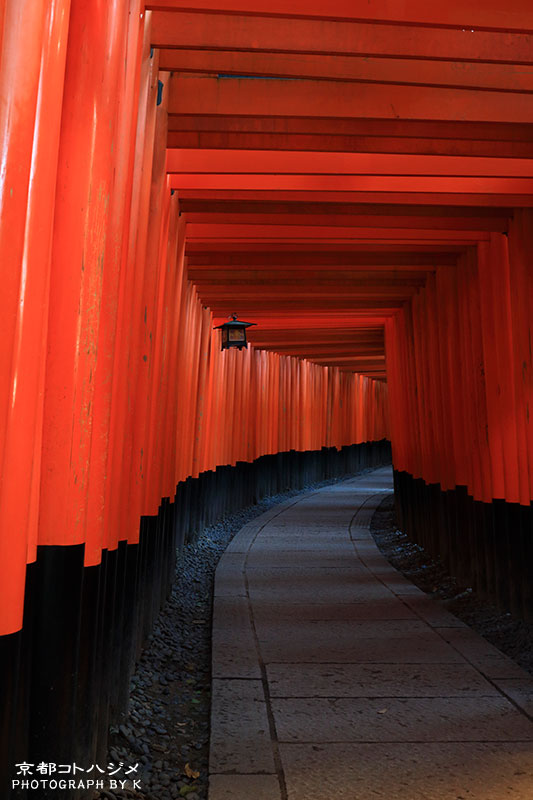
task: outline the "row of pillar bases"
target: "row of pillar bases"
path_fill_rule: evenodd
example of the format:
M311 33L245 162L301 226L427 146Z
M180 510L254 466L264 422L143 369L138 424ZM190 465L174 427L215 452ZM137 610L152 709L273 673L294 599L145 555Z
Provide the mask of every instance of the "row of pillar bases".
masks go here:
M163 603L169 595L180 550L201 535L205 528L239 510L290 489L301 489L316 482L350 476L364 469L390 464L390 444L387 440L344 447L301 452L295 450L263 456L251 463L241 462L201 473L178 484L174 498L163 499L157 515L142 517L138 544L120 543L116 550L105 551L100 565L85 567L83 546L39 547L37 561L29 567L23 631L0 638L0 798L8 800L31 800L35 793L10 789L16 763L105 764L108 728L127 708L131 673ZM42 791L39 800L57 800L57 790Z
M429 555L440 560L448 572L465 586L471 588L482 598L518 619L533 621L533 588L531 582L531 564L533 560L533 506L497 500L486 502L475 500L465 486L458 486L451 490L443 490L439 484L430 484L403 471L394 470L394 481L398 526L411 540L424 548Z

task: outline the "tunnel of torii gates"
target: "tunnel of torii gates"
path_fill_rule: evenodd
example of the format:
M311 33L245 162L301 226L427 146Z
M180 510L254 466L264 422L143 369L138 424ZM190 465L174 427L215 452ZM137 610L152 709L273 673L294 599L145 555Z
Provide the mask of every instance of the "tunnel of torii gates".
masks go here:
M531 618L533 446L531 325L533 306L533 7L530 1L428 0L153 0L5 0L0 6L1 265L2 269L1 366L0 604L2 755L7 771L20 760L91 763L105 755L107 726L126 705L130 671L171 584L176 548L221 516L271 493L389 462L391 441L400 526L476 590L522 617ZM249 350L221 350L219 326L233 313L251 322Z

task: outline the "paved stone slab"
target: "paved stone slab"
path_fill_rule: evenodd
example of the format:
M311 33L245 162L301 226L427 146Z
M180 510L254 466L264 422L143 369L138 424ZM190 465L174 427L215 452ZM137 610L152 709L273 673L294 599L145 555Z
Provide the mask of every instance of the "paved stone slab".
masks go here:
M322 549L329 549L331 545L343 545L353 553L353 544L346 535L341 535L336 531L328 530L326 526L317 526L314 531L310 525L299 527L293 524L284 527L279 527L269 526L261 532L261 544L278 545L285 550L294 549L295 544L298 546L304 542L315 547L322 543Z
M275 773L267 712L261 681L245 680L214 680L211 718L210 773L235 773L239 774L256 773Z
M483 674L490 679L498 679L511 678L520 679L524 677L525 673L517 664L492 645L469 628L460 629L454 628L436 628L444 640L448 642Z
M356 572L336 570L334 576L329 572L323 572L315 577L306 575L291 574L267 575L252 573L248 573L250 598L253 603L259 600L274 600L291 603L343 602L354 603L381 600L387 597L390 593L382 584L378 584L371 576L358 570Z
M225 572L236 571L244 572L247 561L247 553L230 552L226 551L221 557L217 567L217 573Z
M426 597L425 593L395 569L388 563L383 563L380 556L366 556L360 560L374 579L380 582L390 590L396 594L401 595Z
M261 670L258 662L255 643L247 598L242 596L219 596L214 606L212 641L212 673L215 678L261 678Z
M438 601L426 595L403 596L401 600L415 613L428 624L433 627L462 628L467 628L464 622L447 611L442 607Z
M321 797L339 800L531 800L533 781L533 749L530 743L498 743L423 744L375 744L281 745L281 754L288 791L288 800L314 800Z
M266 552L262 551L258 552L254 549L247 560L247 572L249 573L254 570L272 570L276 569L287 570L293 569L293 564L297 564L299 568L311 570L318 569L345 569L351 566L360 566L355 553L349 547L338 555L332 554L330 550L294 551Z
M424 597L424 593L421 589L405 580L401 575L399 578L394 579L377 576L376 577L381 580L389 590L401 597Z
M307 621L331 620L335 621L350 620L390 620L417 619L416 615L403 603L392 595L386 600L375 601L371 604L359 603L308 603L304 604L271 602L264 600L254 602L254 618L258 621L275 619L284 620L291 620L296 624Z
M292 565L280 566L267 566L256 568L247 568L246 573L250 586L254 587L258 585L266 584L274 586L279 585L284 586L292 584L310 584L324 582L329 583L336 577L339 584L348 583L352 586L357 582L363 584L369 582L369 573L356 560L353 565L345 562L326 566L308 566L298 557Z
M496 679L494 682L498 689L504 693L508 698L533 719L533 679L529 675L525 676L519 679Z
M309 500L304 500L296 507L271 520L268 524L268 533L270 534L279 530L288 531L302 531L307 528L312 534L332 527L332 522L334 514L324 515L316 512L313 508Z
M337 663L341 662L364 663L434 663L438 664L462 662L463 657L430 631L406 635L400 641L397 636L393 639L387 637L363 639L348 635L349 625L346 635L342 638L327 635L327 624L322 638L312 639L300 633L300 628L295 629L290 639L261 641L261 648L265 662L290 663Z
M279 740L283 742L405 742L496 741L533 740L533 724L507 700L501 697L484 697L482 704L478 698L353 698L273 699L272 704Z
M210 800L286 800L279 787L286 785L289 800L313 800L332 797L347 800L533 800L533 682L519 667L397 573L378 551L367 528L391 480L390 470L378 470L363 477L332 486L273 509L246 526L223 558L217 574L213 638L213 685Z
M246 589L244 573L236 569L230 568L226 569L223 564L220 572L217 571L215 576L214 597L223 597L246 596Z
M367 530L368 535L366 540L353 543L354 549L358 555L365 560L369 558L378 558L385 565L390 566L391 569L395 569L390 564L390 562L385 558L377 547L372 536L371 536Z
M277 775L211 775L209 782L209 800L281 800L281 794Z
M421 697L475 697L500 696L499 691L474 668L464 664L369 664L357 664L327 665L298 663L294 664L268 664L267 669L270 691L272 697ZM518 694L524 690L523 686L510 687L508 691Z
M251 545L258 533L260 526L249 524L241 529L234 537L227 547L224 555L233 554L247 554Z
M415 618L406 620L357 620L301 621L295 631L293 620L267 619L261 618L256 621L256 629L259 640L262 644L276 643L285 644L290 640L295 641L298 646L304 646L312 640L318 645L327 649L333 645L335 641L343 640L356 642L369 639L404 639L412 634L422 633L428 635L427 625L421 620ZM429 635L433 640L438 641L438 637Z
M279 538L272 540L260 537L254 544L253 553L255 555L259 553L278 553L284 556L288 560L297 560L302 554L314 552L322 552L327 549L332 556L343 558L352 558L353 554L353 545L348 541L344 541L332 540L328 542L314 542L303 537L297 542L292 542L284 547Z
M374 551L375 545L373 541L367 544L373 546L373 552L362 555L360 546L354 547L354 551L368 570L369 570L375 575L378 570L382 570L385 575L392 576L398 576L399 574L381 554Z
M358 544L362 541L363 542L371 542L372 538L368 530L360 525L353 525L350 532L352 541Z

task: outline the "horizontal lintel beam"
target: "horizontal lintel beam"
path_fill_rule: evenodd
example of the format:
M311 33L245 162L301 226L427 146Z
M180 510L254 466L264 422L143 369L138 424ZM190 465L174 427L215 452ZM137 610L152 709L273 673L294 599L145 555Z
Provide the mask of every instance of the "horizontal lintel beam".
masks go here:
M253 17L242 15L227 15L203 13L153 11L151 23L151 45L160 48L178 48L208 50L228 50L281 53L291 53L395 58L436 59L471 62L476 61L528 64L533 63L533 55L529 35L520 33L513 34L479 30L444 28L435 29L421 26L403 26L344 21L297 19L278 19L272 16Z
M445 7L438 3L429 3L425 0L404 0L400 3L380 0L368 0L364 3L355 3L351 0L330 0L326 6L322 0L237 0L145 0L145 8L164 11L179 11L212 12L223 14L264 15L345 21L349 20L433 26L450 26L462 28L484 28L505 31L533 31L533 11L530 0L513 0L512 6L495 2L481 3L477 0L447 0Z
M533 110L528 94L510 93L397 85L393 86L369 83L329 83L322 81L230 78L220 79L209 76L199 77L176 72L171 78L168 110L170 114L265 116L294 116L355 119L366 118L432 121L453 121L533 123Z
M400 154L334 153L313 152L289 153L278 151L179 149L167 149L166 165L168 173L218 174L264 174L289 175L308 174L312 175L425 176L490 177L533 177L533 160L529 159L409 155Z
M160 49L159 68L165 71L246 76L358 82L371 82L434 86L450 88L490 89L500 91L533 92L533 66L476 62L463 62L459 70L455 61L428 60L321 55L247 51Z
M461 156L507 158L533 158L533 142L459 139L444 138L370 137L330 134L299 134L228 132L193 132L169 131L167 139L168 148L195 149L199 148L214 149L234 149L333 152L399 153L404 154Z
M385 198L382 192L370 191L322 191L319 198L314 191L297 189L281 190L259 188L251 189L219 189L183 188L179 190L179 199L210 200L273 201L300 202L316 202L357 203L381 203L385 205L443 205L459 207L470 207L474 206L515 208L533 206L533 195L520 193L510 194L493 193L489 194L469 193L456 194L448 192L388 192Z
M331 266L341 270L345 266L349 268L360 266L371 268L375 265L390 268L404 265L411 269L416 265L427 267L455 265L458 257L454 253L394 251L379 252L341 251L315 251L311 250L279 251L270 252L266 249L252 253L247 251L192 254L188 256L188 268L197 268L201 266L212 268L225 267L232 268L241 265L247 269L253 266L266 266L295 268L300 265L306 268L322 266Z
M489 239L489 232L482 230L441 230L379 227L379 228L306 225L271 225L249 224L244 225L234 224L199 224L187 223L187 236L191 239L256 238L266 238L270 237L296 239L306 238L311 239L368 239L402 241L432 241L458 243L474 243Z
M188 271L188 276L191 281L200 287L239 289L243 287L258 289L275 286L279 288L286 287L302 286L302 272L287 270L273 270L264 271L250 270L243 271L239 274L235 274L231 270L205 273L200 270ZM341 271L335 272L328 271L308 270L305 274L306 285L311 287L332 288L338 288L339 284L345 287L369 289L374 291L388 287L403 287L415 285L419 286L425 284L425 274L419 272L409 273L404 277L402 271L381 273L366 272L362 273Z
M220 189L251 190L267 189L279 191L302 190L317 192L343 191L376 192L385 193L384 202L390 202L390 193L422 193L432 195L445 193L460 194L508 194L519 195L533 194L533 178L528 177L498 178L477 177L413 176L323 175L298 174L294 175L258 174L188 174L174 173L169 176L170 187L179 190L216 190ZM432 198L434 203L439 202L438 198Z
M510 216L493 216L473 217L447 216L439 217L404 215L400 216L345 214L337 214L285 213L231 213L185 212L187 224L224 226L243 225L267 225L276 227L280 225L284 227L308 225L318 226L374 229L376 228L450 230L458 231L467 230L504 232L508 229Z
M347 136L405 138L421 138L480 141L532 142L532 124L501 122L476 122L457 120L447 120L431 121L425 120L345 118L323 118L315 116L304 117L291 115L280 118L268 115L265 109L261 114L252 116L232 115L216 116L203 114L169 115L168 126L170 131L256 133L340 135Z

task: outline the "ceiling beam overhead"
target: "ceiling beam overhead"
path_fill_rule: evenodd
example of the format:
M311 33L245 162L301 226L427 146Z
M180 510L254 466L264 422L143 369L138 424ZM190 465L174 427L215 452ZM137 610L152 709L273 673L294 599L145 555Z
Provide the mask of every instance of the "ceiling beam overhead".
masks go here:
M475 156L533 158L533 141L520 141L508 143L504 141L468 140L441 138L413 138L361 137L332 134L288 134L217 132L169 131L167 140L169 148L193 149L200 148L299 151L342 152L391 153L425 155Z
M425 0L334 0L326 5L318 0L154 0L150 22L152 45L157 48L167 120L167 187L178 194L184 232L187 276L202 303L213 311L213 324L221 324L233 313L258 325L248 332L253 346L379 380L386 380L385 323L443 270L457 270L481 243L508 232L515 208L533 206L533 86L533 12L529 0L510 0L506 6L469 0L430 4Z
M205 13L263 15L346 21L389 22L404 25L409 24L426 26L493 29L504 32L533 32L533 11L529 0L510 0L504 5L494 2L481 3L477 0L447 0L444 14L440 4L430 3L425 0L404 0L400 3L390 0L367 0L363 3L352 0L332 0L325 5L322 0L249 0L146 0L145 9L180 11L192 11Z
M438 121L504 122L533 124L533 110L528 94L397 85L393 86L371 83L350 83L309 80L290 80L235 78L222 78L175 73L170 80L168 109L170 114L266 116L293 116L330 118Z
M533 191L533 177L502 177L416 176L323 175L307 174L281 175L269 173L241 174L202 174L172 173L168 176L171 189L196 189L212 191L218 189L255 190L261 187L272 191L301 190L322 194L333 191L379 193L389 202L389 192L406 194L405 202L411 202L411 193L424 194L429 202L440 202L435 193L448 193L459 195L465 193L499 195L523 195Z
M167 173L201 174L282 174L295 175L302 174L323 175L450 176L457 175L463 177L533 177L533 161L529 159L435 156L385 154L347 153L295 153L230 150L213 150L197 149L191 150L167 149Z
M184 11L153 11L151 22L151 44L159 48L180 48L204 50L229 50L271 53L287 53L394 58L436 59L460 62L478 61L494 63L529 65L533 63L531 42L528 34L453 28L438 28L366 22L321 20L286 18L282 20L273 16L220 15L201 12L192 13Z
M331 251L296 250L287 252L281 251L270 251L265 249L254 252L218 252L191 253L188 257L188 268L200 266L213 266L231 268L241 265L248 269L253 265L272 266L276 267L285 266L293 268L299 264L307 269L311 267L332 266L336 268L344 266L351 268L353 265L395 267L404 265L409 268L416 264L431 268L443 265L455 266L457 259L456 253L437 252L383 251L348 251L340 249Z
M459 209L471 207L506 207L510 209L533 206L533 198L529 194L469 193L454 194L447 192L388 192L385 198L382 192L352 191L322 191L318 197L315 192L307 190L274 190L261 188L248 190L228 189L202 189L198 188L186 189L179 189L179 199L207 199L255 201L269 201L273 199L277 201L303 202L372 203L382 202L386 205L419 205L423 207L429 205L444 205ZM172 182L171 176L168 183Z
M219 226L271 225L285 230L289 227L313 226L321 229L325 227L356 228L366 231L372 230L375 235L376 228L393 229L409 229L438 231L443 230L462 231L466 230L483 231L507 231L510 219L509 215L502 216L462 217L455 216L431 217L424 215L417 217L410 215L395 216L352 214L314 214L305 209L299 209L288 217L286 213L250 213L194 212L184 211L191 232L199 226L215 226L214 231L219 230Z
M363 56L341 56L226 50L214 50L174 49L162 48L159 57L159 69L180 72L303 79L333 81L405 84L446 88L481 89L517 92L533 92L533 66L482 62L463 62L459 70L456 61L407 59L403 58L383 58Z

